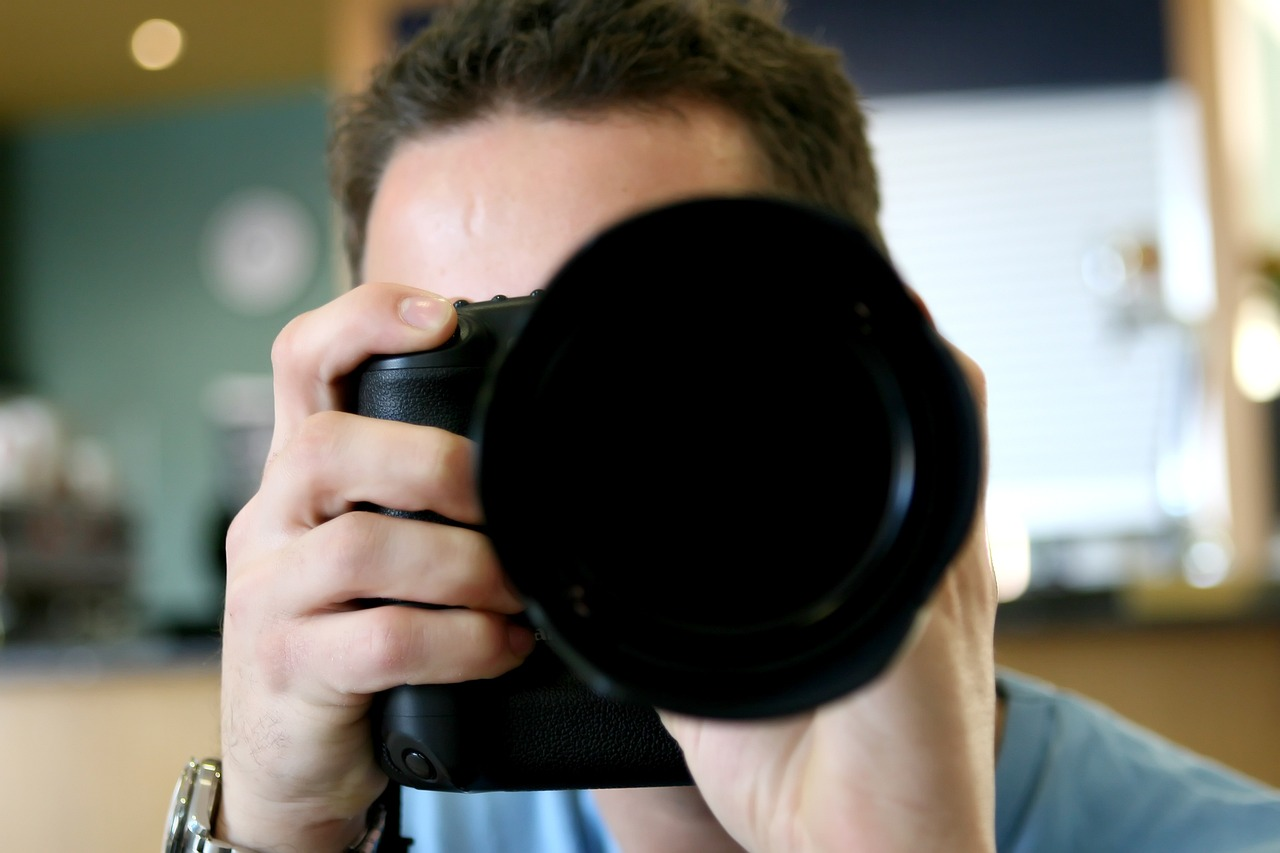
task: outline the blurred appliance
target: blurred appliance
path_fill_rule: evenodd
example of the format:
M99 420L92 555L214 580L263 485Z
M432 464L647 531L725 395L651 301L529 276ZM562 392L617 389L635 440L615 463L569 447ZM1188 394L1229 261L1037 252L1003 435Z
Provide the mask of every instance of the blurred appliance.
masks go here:
M0 611L6 644L20 642L77 643L116 640L136 632L139 613L132 593L133 555L130 526L125 516L115 510L56 504L0 507Z

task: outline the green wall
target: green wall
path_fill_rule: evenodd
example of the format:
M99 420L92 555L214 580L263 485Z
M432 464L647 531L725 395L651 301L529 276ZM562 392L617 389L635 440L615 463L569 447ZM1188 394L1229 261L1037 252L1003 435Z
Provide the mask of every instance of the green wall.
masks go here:
M15 217L15 205L14 170L12 164L14 145L9 138L0 135L0 394L16 386L18 378L15 319L13 306L15 241L14 225Z
M122 471L127 505L137 524L138 589L149 625L211 624L220 609L222 569L213 555L219 443L200 403L209 381L230 373L268 374L271 341L289 317L330 297L336 269L324 161L325 99L318 89L290 93L126 116L65 119L22 128L7 139L9 232L0 244L5 279L0 304L7 317L0 330L11 337L0 356L9 351L13 369L63 410L75 432L99 437L111 450ZM320 241L319 262L304 297L273 315L245 317L223 306L203 280L199 244L211 213L233 193L253 186L288 191L308 208Z

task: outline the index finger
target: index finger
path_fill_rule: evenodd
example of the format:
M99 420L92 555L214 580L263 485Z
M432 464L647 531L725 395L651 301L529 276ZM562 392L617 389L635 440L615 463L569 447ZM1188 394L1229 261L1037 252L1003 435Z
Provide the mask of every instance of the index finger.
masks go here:
M405 353L434 348L446 342L456 326L456 313L450 301L433 293L405 285L373 281L359 286L322 306L292 319L277 336L272 351L275 410L275 425L268 460L274 457L307 417L319 412L344 409L344 380L371 355Z

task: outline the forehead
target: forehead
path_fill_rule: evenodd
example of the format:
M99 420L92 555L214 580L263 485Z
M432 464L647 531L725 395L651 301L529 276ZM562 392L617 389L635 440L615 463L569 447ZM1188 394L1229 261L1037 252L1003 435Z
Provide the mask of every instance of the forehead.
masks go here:
M615 111L583 118L550 117L509 111L449 131L402 142L389 160L369 215L363 279L398 281L457 298L483 299L498 293L513 295L537 288L584 241L607 225L641 209L694 196L756 192L766 189L761 155L741 121L725 111L700 105L683 105L678 108L650 111Z

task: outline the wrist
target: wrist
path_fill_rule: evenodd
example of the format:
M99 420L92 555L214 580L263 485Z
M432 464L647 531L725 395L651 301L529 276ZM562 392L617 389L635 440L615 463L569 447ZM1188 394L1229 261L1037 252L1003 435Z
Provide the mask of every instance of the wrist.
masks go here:
M224 786L214 821L216 835L256 853L299 853L303 851L332 851L342 853L374 851L386 812L380 804L356 803L336 807L331 803L280 802L252 795L247 787L234 778L228 783L224 774Z

